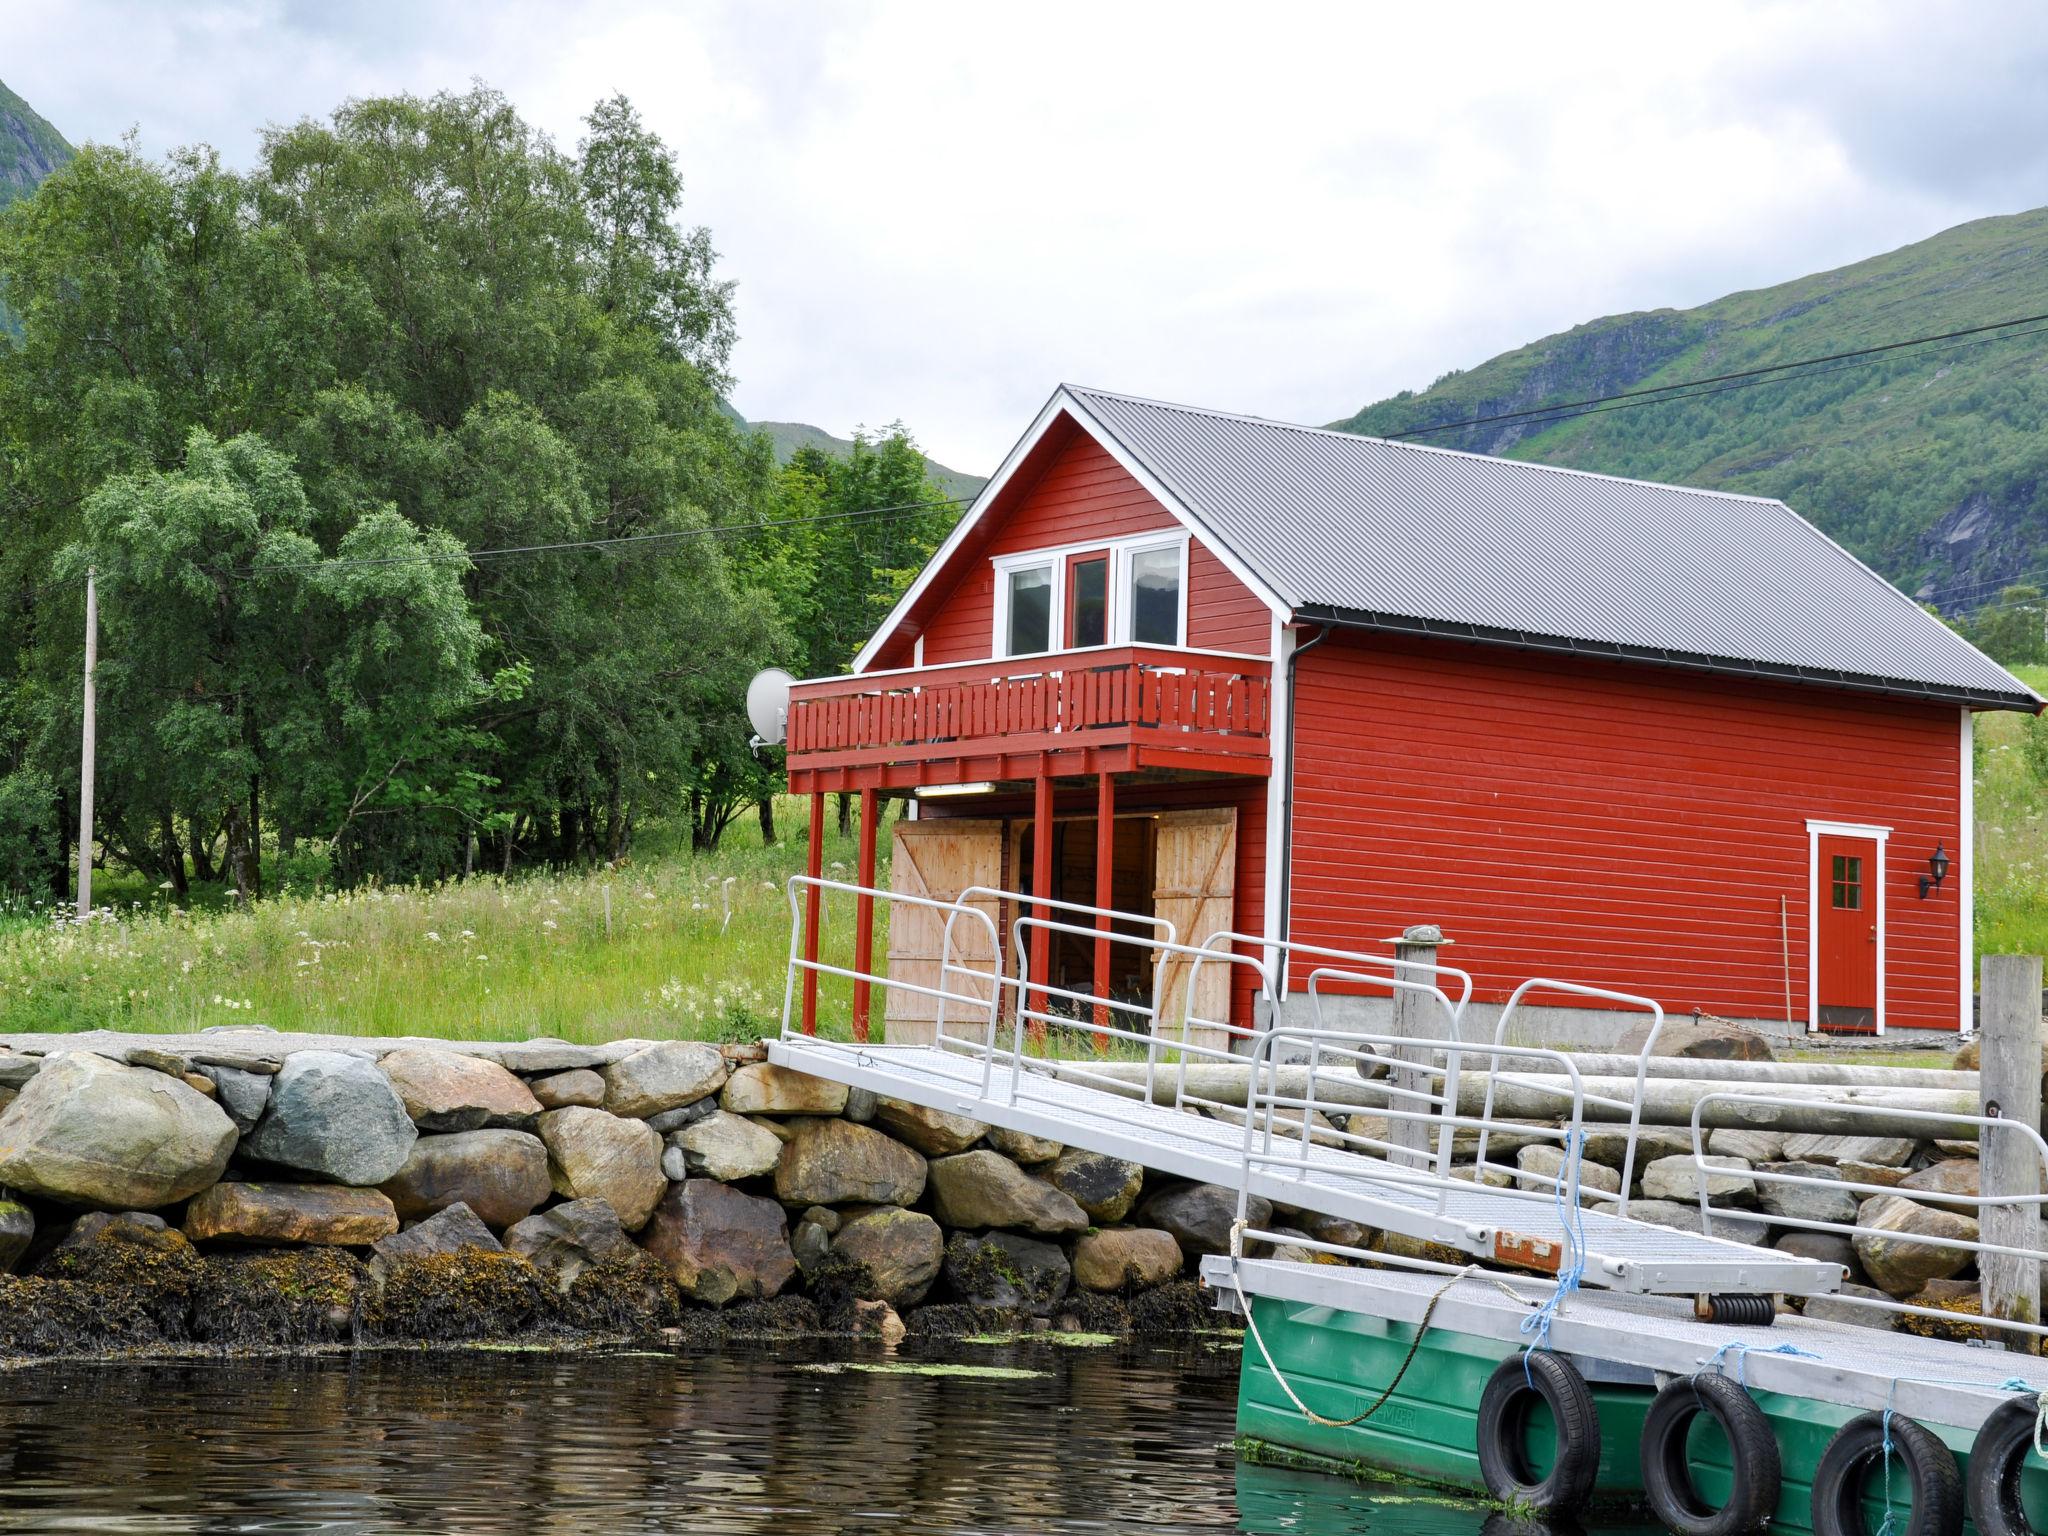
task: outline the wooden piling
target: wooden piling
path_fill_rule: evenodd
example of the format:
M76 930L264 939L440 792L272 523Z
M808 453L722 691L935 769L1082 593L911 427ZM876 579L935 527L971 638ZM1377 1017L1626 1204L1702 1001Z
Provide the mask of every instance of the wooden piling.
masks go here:
M1981 960L1981 1038L1980 1083L1984 1115L2038 1129L2041 1123L2043 1058L2041 1034L2042 960L2039 956L1992 955ZM1984 1197L2026 1197L2040 1194L2041 1154L2036 1141L2015 1129L1988 1127L1980 1139L1980 1188ZM2040 1323L2040 1262L2032 1258L1986 1253L1979 1258L1984 1316L2025 1323ZM1980 1213L1982 1241L2031 1250L2041 1248L2039 1206L2033 1203L1985 1204ZM2007 1334L1996 1335L2009 1351L2040 1354L2039 1337Z

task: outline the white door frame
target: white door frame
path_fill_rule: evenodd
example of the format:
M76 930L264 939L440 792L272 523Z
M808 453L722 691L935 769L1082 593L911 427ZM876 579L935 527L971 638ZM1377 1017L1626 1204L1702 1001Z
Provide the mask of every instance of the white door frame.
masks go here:
M1876 969L1876 1033L1882 1036L1886 1027L1886 849L1891 827L1807 819L1809 851L1809 903L1807 989L1809 1033L1820 1033L1818 990L1818 922L1822 885L1819 860L1819 842L1822 835L1855 838L1873 842L1876 846L1877 946Z

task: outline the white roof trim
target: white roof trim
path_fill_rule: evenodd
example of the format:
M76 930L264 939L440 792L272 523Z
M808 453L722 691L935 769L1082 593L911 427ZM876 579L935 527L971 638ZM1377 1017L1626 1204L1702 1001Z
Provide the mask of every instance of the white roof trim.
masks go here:
M1062 414L1067 415L1121 465L1179 523L1208 549L1281 620L1291 617L1291 607L1203 525L1181 497L1141 463L1063 385L1056 390L947 537L852 662L852 673L864 673L884 644L951 561L1028 456Z

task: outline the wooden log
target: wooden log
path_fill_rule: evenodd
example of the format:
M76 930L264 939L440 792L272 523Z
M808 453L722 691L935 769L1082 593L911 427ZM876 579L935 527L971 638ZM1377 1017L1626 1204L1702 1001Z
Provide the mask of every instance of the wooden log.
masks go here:
M1795 1084L1976 1090L1978 1074L1949 1068L1907 1068L1831 1062L1760 1062L1652 1056L1645 1064L1647 1076L1703 1081ZM1637 1057L1621 1054L1566 1053L1583 1076L1633 1077L1637 1069ZM1532 1062L1525 1065L1509 1063L1509 1069L1528 1075L1548 1072L1551 1068Z
M1980 1145L1980 1188L1983 1196L2021 1198L2040 1194L2041 1152L2036 1142L2017 1127L2039 1127L2041 1114L2041 995L2043 963L2039 956L1991 956L1981 960L1981 1086L1983 1115L2014 1122L2013 1128L1985 1128ZM1979 1256L1984 1316L2037 1325L2040 1321L2040 1262L2033 1258L1987 1252ZM2033 1203L1988 1204L1979 1211L1983 1241L2037 1252L2041 1245L2039 1207ZM2039 1354L2040 1338L1996 1331L2008 1351Z
M1796 1134L1976 1139L1974 1119L1926 1121L1886 1111L1913 1111L1972 1118L1980 1112L1977 1092L1969 1089L1906 1089L1654 1079L1646 1083L1641 1124L1689 1127L1694 1107L1708 1093L1733 1092L1785 1101L1777 1104L1711 1104L1702 1119L1704 1128L1767 1129ZM1569 1110L1568 1092L1560 1093L1563 1078L1507 1072L1495 1075L1494 1119L1556 1120ZM1390 1102L1382 1084L1327 1070L1316 1075L1313 1092L1319 1108L1379 1111ZM1185 1069L1188 1096L1241 1108L1246 1102L1249 1068L1226 1064L1193 1064ZM1277 1067L1260 1078L1283 1098L1307 1098L1310 1085L1306 1066ZM1459 1115L1477 1118L1485 1108L1486 1073L1470 1069L1460 1077ZM1635 1079L1604 1077L1583 1080L1585 1094L1632 1102ZM1145 1066L1132 1063L1089 1063L1089 1072L1136 1084L1143 1081ZM1587 1103L1584 1116L1588 1124L1627 1123L1628 1111L1615 1104ZM1155 1099L1172 1103L1176 1081L1173 1069L1161 1069L1155 1083Z

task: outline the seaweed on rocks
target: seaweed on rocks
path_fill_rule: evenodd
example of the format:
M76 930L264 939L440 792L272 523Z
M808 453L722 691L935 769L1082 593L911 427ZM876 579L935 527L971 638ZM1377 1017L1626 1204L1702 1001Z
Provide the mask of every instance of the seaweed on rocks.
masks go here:
M455 1252L397 1259L384 1267L380 1283L361 1309L365 1331L372 1337L440 1342L503 1338L531 1330L551 1316L550 1298L542 1278L526 1260L518 1256L466 1247Z
M352 1254L335 1248L308 1248L238 1254L206 1255L193 1296L192 1333L195 1340L232 1347L301 1347L346 1341L352 1338L367 1283L365 1265Z
M903 1317L909 1338L928 1340L957 1340L979 1335L1019 1333L1032 1327L1031 1319L1023 1311L963 1303L934 1303L913 1310Z
M746 1301L721 1309L690 1308L683 1312L679 1325L667 1331L667 1338L681 1348L696 1350L714 1348L733 1339L782 1339L814 1336L823 1331L818 1309L809 1298L789 1293L773 1298Z
M1145 1338L1184 1338L1195 1332L1217 1327L1218 1317L1204 1288L1194 1280L1180 1280L1132 1296L1127 1303L1129 1331L1135 1336Z
M1119 1297L1110 1294L1082 1291L1066 1297L1060 1304L1053 1323L1061 1331L1087 1333L1125 1335L1134 1332L1129 1304Z
M638 1251L585 1265L567 1289L554 1299L554 1312L564 1327L583 1332L647 1336L678 1325L685 1314L681 1293L664 1265L650 1255Z

